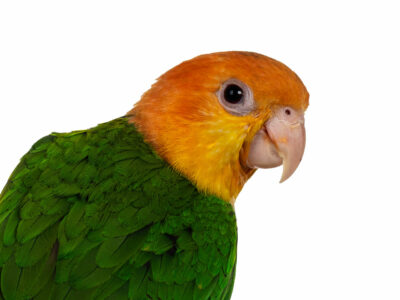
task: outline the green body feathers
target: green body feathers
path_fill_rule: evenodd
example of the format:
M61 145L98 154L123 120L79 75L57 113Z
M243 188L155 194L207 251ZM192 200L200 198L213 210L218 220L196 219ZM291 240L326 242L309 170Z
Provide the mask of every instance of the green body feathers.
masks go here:
M204 299L229 299L232 291L235 269L237 236L235 215L232 206L218 198L201 193L186 179L176 172L153 152L133 126L123 117L91 129L64 134L52 134L38 141L22 159L0 196L0 243L1 299Z

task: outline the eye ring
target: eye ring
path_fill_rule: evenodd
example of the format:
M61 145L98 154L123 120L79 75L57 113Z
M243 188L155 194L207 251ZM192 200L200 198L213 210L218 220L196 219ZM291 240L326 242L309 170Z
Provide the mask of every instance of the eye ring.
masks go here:
M225 110L229 113L233 115L239 116L243 116L249 114L255 107L252 90L248 85L241 81L234 78L232 78L225 81L217 92L217 96L220 103Z

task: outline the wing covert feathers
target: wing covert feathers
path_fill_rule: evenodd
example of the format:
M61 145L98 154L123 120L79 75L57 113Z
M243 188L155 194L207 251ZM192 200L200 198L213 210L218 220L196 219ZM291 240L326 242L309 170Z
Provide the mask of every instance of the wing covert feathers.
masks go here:
M54 133L39 140L23 158L12 174L0 196L0 299L202 299L229 299L232 291L236 258L236 244L237 236L235 215L231 206L218 198L202 194L187 180L174 171L150 149L141 136L125 118L120 118L91 129L62 134Z

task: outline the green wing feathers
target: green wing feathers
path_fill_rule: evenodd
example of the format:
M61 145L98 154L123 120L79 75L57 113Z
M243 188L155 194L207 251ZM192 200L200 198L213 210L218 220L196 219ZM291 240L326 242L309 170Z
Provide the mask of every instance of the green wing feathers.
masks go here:
M0 196L0 266L1 270L0 299L201 299L229 299L232 291L236 258L236 222L234 212L230 205L215 197L202 194L187 180L178 174L153 152L133 126L123 117L88 130L62 134L55 133L39 140L23 158L11 176Z

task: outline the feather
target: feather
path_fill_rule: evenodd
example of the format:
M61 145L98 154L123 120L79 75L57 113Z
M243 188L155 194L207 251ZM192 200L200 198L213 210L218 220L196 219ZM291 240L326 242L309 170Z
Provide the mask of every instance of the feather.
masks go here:
M223 294L230 279L236 255L236 225L232 207L220 199L202 194L186 179L176 172L153 152L136 130L124 117L85 131L80 131L67 134L54 133L37 142L16 168L0 197L0 240L1 296L5 299L25 298L44 299L143 299L193 299L194 295L199 299ZM221 284L214 284L216 277Z

